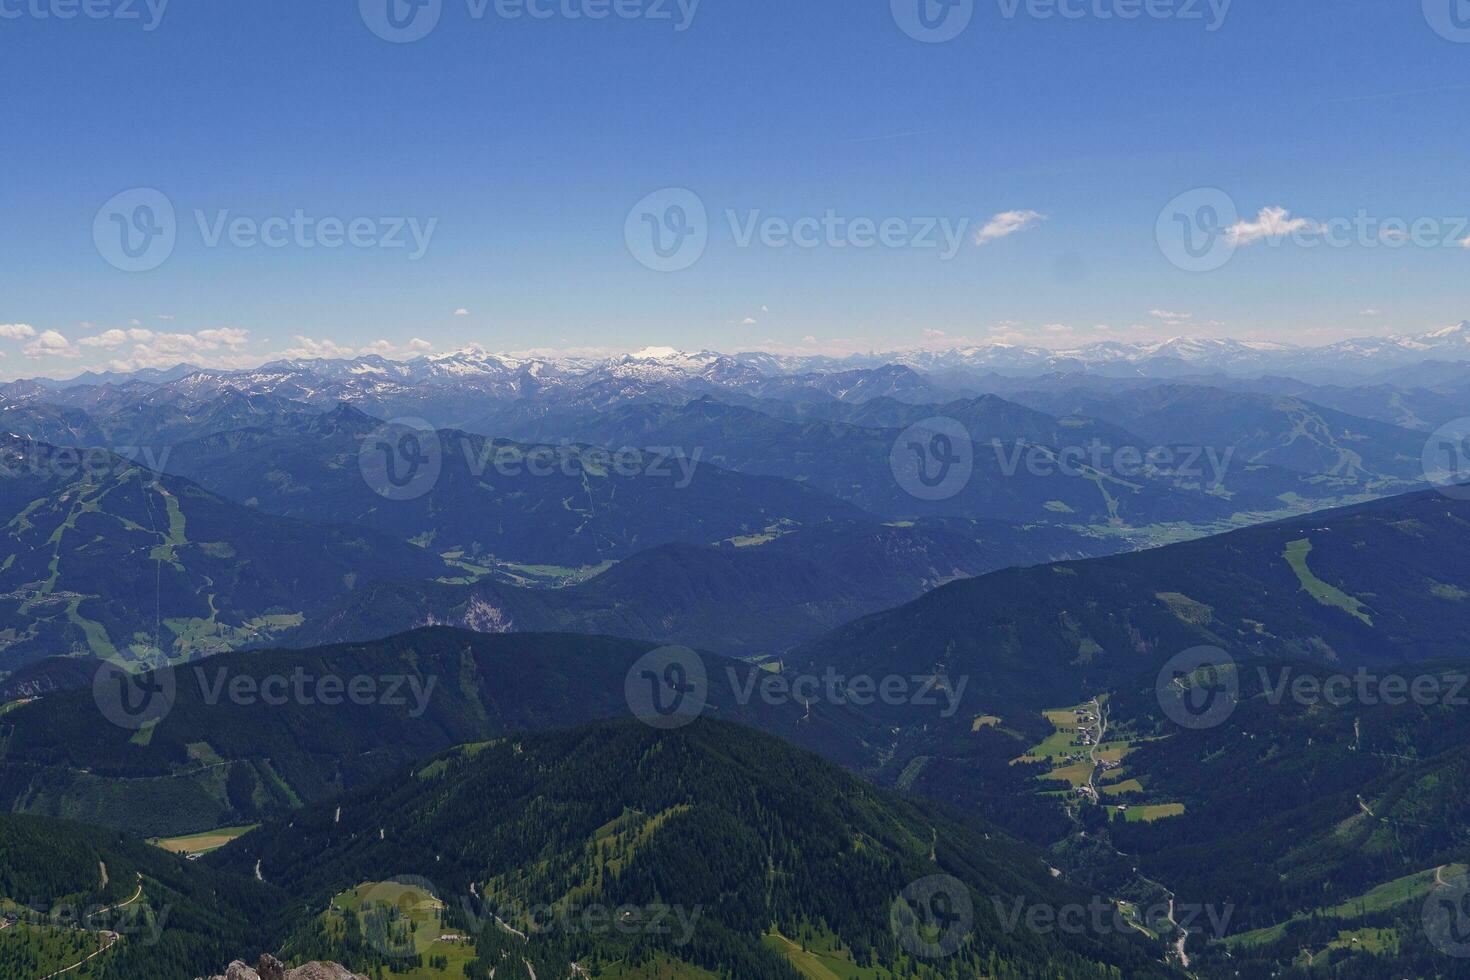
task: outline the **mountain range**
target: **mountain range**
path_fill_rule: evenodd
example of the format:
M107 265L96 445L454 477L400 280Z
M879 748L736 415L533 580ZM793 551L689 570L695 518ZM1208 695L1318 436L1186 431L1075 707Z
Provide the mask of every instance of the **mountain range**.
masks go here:
M507 358L477 349L413 360L291 361L241 373L190 369L5 385L0 397L0 869L0 973L110 977L245 976L243 962L339 962L332 974L428 980L602 976L640 980L1022 976L1454 976L1419 913L1470 868L1464 714L1451 702L1313 701L1291 685L1381 675L1454 689L1465 669L1457 638L1470 628L1469 494L1426 488L1428 449L1470 411L1459 330L1359 347L1378 372L1347 372L1354 351L1188 342L1093 349L1041 361L1018 349L831 360L650 350L612 359ZM182 923L163 940L33 913L79 902ZM681 933L563 927L589 905L641 923L640 909L698 910ZM1098 909L1106 928L1031 929L1026 910ZM1174 699L1227 709L1212 726L1181 724ZM146 718L108 710L130 691L159 694ZM640 689L676 716L638 711Z
M141 383L167 384L193 377L194 387L276 388L276 393L305 392L292 376L312 376L370 391L373 385L445 384L473 380L527 396L547 387L589 388L610 383L652 384L697 381L709 384L760 386L772 377L809 375L832 379L844 373L889 366L907 367L927 374L964 373L1026 375L1082 370L1137 376L1219 372L1240 376L1271 374L1294 375L1315 382L1371 381L1375 376L1429 362L1470 362L1470 320L1418 334L1353 338L1314 348L1281 342L1184 337L1142 342L1106 341L1066 350L998 343L933 350L875 352L843 356L782 354L754 351L726 354L709 351L688 352L669 347L649 347L633 353L605 357L495 353L477 345L397 362L377 355L275 361L247 371L213 371L186 364L134 372L86 372L64 383L45 379L14 383L20 390ZM861 397L862 389L849 384L849 398ZM339 400L340 391L321 396Z

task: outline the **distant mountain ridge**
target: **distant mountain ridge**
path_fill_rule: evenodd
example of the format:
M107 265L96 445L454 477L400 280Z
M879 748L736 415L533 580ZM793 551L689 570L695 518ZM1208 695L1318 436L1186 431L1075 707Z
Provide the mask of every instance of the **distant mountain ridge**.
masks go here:
M296 625L330 599L377 578L433 578L449 570L438 556L371 530L275 517L229 501L179 477L160 474L107 452L69 453L32 440L0 434L0 542L7 557L0 564L0 654L7 669L44 657L72 654L145 663L198 656L269 638Z
M609 379L642 382L676 382L696 378L724 384L758 381L763 378L902 366L925 372L960 371L1032 374L1081 369L1124 374L1216 370L1231 374L1294 373L1300 376L1365 376L1426 361L1470 361L1470 320L1466 321L1418 334L1354 338L1314 348L1278 342L1186 337L1140 342L1105 341L1063 350L999 343L934 350L901 350L844 355L777 354L753 350L727 354L710 351L688 352L669 347L651 347L628 354L606 357L495 353L477 345L406 360L392 360L379 355L277 361L237 372L202 369L187 364L135 372L87 372L62 383L48 379L17 383L45 389L141 382L156 384L179 382L193 376L238 386L266 385L287 375L304 374L337 381L351 380L412 385L467 381L494 381L522 388L571 382L581 385Z

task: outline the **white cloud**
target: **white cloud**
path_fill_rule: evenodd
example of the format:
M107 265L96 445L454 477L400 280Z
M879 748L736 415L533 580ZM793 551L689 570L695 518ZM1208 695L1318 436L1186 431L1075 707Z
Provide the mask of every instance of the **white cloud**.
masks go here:
M342 345L330 340L319 340L297 334L294 338L298 346L281 352L280 357L290 359L343 358L350 358L356 355L356 349Z
M761 321L761 317L770 312L768 305L761 305L757 313L738 319L726 321L731 325L750 326L758 325Z
M466 317L470 315L470 310L466 308L459 308L454 311L454 316L459 317Z
M1470 249L1470 237L1466 237L1466 238L1459 241L1458 244L1463 248Z
M55 330L48 330L43 332L22 350L27 357L36 359L50 357L76 358L81 356L81 352L67 340L65 336Z
M0 324L0 339L19 340L35 338L37 332L34 327L27 324Z
M110 349L118 347L128 342L128 332L121 329L111 329L97 335L82 338L77 342L80 346L105 348Z
M1366 309L1359 311L1359 316L1368 317L1376 317L1382 315L1382 311L1378 309Z
M1150 316L1156 319L1168 322L1180 322L1190 320L1194 317L1194 313L1179 313L1166 310L1157 309L1150 311Z
M420 338L414 338L401 346L385 339L381 339L361 349L360 354L373 354L392 359L402 359L420 355L432 351L433 345L427 341Z
M78 341L82 345L116 349L128 341L134 345L126 355L110 362L109 369L121 372L153 368L167 368L185 362L208 368L234 369L249 366L243 348L248 344L249 332L242 328L227 327L202 330L195 333L156 332L145 328L134 328L126 331L112 330Z
M975 239L976 245L983 245L1026 230L1047 219L1046 215L1033 210L1014 210L997 214L988 221L977 234Z
M1270 239L1278 240L1301 231L1321 227L1308 218L1292 218L1288 209L1277 207L1266 207L1261 210L1254 222L1241 221L1227 229L1228 238L1236 245L1247 245Z
M317 339L298 335L294 338L297 346L279 352L271 359L349 359L366 355L375 355L391 359L404 359L414 357L433 350L433 345L420 338L414 338L401 346L384 338L359 348L355 348L329 339Z
M248 331L243 329L226 327L199 331L195 336L205 349L212 349L216 347L238 348L245 346L248 342Z

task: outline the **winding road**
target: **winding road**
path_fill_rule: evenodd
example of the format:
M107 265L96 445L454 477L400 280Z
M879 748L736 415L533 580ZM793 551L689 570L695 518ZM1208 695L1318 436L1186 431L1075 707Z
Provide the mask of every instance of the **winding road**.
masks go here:
M123 938L120 934L105 931L100 934L104 937L104 945L75 964L43 976L38 980L46 980L66 974L76 970L91 960L107 952L118 942ZM113 906L101 909L96 914L103 914L130 906L141 898L143 894L142 876L139 872L138 877L139 884L137 890L133 896L126 901ZM102 871L104 881L106 877L105 864Z

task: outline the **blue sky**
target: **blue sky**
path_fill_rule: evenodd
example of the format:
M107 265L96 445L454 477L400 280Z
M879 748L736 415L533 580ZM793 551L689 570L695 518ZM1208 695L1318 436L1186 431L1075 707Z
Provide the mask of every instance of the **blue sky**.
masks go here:
M0 0L0 128L7 134L0 202L0 375L65 374L100 364L249 363L281 352L446 349L475 341L492 349L684 347L864 350L1006 340L1061 344L1193 334L1316 343L1356 334L1422 331L1469 317L1470 148L1463 131L1470 90L1470 15L1463 0L1303 2L1153 0L1158 16L1107 17L1144 0L1066 0L1075 17L1044 17L1046 1L975 0L967 28L940 44L904 33L921 1L942 32L960 22L934 0L616 0L625 16L569 17L615 6L608 0L442 0L436 26L421 40L393 44L368 28L389 0L221 3L86 0L101 17L58 18L83 0ZM1178 268L1157 229L1164 205L1193 188L1220 188L1235 208L1216 239L1231 242L1229 262L1205 272ZM706 213L707 246L686 269L650 270L639 201L666 188L687 189ZM156 189L174 212L172 251L145 272L117 268L119 235L138 217L138 188ZM1305 246L1301 239L1328 222L1368 222L1340 245ZM837 222L808 248L786 243L781 223ZM1392 220L1422 221L1416 244L1381 233ZM330 248L332 222L357 223L359 244ZM252 236L281 233L299 212L308 229L262 246ZM890 244L864 247L863 220L889 229ZM497 5L535 5L550 16L510 18ZM913 247L943 238L940 227L964 232L957 247ZM669 198L655 196L645 213L663 222Z

